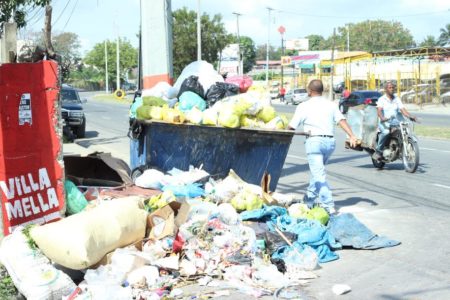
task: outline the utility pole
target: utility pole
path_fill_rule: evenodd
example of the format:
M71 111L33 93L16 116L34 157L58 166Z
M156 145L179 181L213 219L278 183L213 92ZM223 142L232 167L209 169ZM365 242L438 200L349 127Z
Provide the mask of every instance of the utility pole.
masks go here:
M282 58L281 63L281 88L284 88L284 68L283 63L284 49L283 36L285 32L285 28L284 26L280 26L278 29L279 32L281 36L281 54Z
M334 67L334 58L335 44L335 40L336 30L334 27L333 32L332 46L331 59L331 74L330 79L331 77L330 90L330 99L334 100L334 95L333 91L334 85L333 85Z
M350 46L349 31L349 24L347 24L347 52L350 52Z
M269 64L269 58L270 32L270 18L271 12L273 9L274 8L267 7L268 13L268 26L267 24L268 30L268 36L266 48L266 79L265 77L266 82L266 86L268 86L268 82Z
M117 86L116 90L119 90L120 88L120 56L119 52L120 46L120 38L118 35L117 39L116 48L116 53L117 53L116 57L116 61L117 75L116 73Z
M238 71L238 75L242 75L243 73L241 62L241 58L240 43L239 25L239 17L242 14L235 12L232 13L236 15L237 25L237 32L238 50L238 64L239 62Z
M105 84L105 93L108 93L109 91L109 85L108 63L107 45L107 41L105 40L104 44L105 50Z
M200 5L200 0L198 0L197 3L198 4L197 11L197 60L200 61L201 59L201 24Z

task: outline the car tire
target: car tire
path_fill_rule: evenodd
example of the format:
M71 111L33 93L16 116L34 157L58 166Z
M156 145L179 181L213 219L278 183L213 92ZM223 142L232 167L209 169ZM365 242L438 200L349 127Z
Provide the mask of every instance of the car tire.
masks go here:
M86 126L86 120L84 117L83 122L83 124L82 124L76 128L77 129L73 131L75 131L75 136L76 134L77 138L85 138Z

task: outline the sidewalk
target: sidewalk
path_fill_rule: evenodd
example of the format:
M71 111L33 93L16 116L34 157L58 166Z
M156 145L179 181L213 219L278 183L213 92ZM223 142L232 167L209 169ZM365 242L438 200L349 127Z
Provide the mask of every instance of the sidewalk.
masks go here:
M416 105L418 104L404 104L404 105L408 111L413 112L425 113L434 114L441 114L450 115L450 105L434 104L425 104L422 106ZM285 103L281 102L279 98L271 100L271 104L285 105ZM335 98L334 102L338 103L340 99L336 98Z

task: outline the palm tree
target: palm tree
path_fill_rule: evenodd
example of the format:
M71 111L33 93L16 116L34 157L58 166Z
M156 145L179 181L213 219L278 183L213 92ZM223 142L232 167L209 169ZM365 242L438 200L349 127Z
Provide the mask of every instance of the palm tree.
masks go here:
M437 41L434 36L429 35L420 43L420 47L432 47L441 46L440 41Z
M446 46L444 45L450 44L450 23L446 25L445 26L445 27L440 29L441 34L440 34L439 38L439 42L441 46Z

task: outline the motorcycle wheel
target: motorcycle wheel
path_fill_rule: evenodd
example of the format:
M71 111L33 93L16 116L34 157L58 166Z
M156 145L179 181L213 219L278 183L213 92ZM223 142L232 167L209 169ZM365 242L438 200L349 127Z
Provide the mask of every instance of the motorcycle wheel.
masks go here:
M413 173L417 170L419 163L419 156L420 158L418 144L410 138L408 138L408 140L406 144L406 151L403 151L403 162L405 169L406 172Z
M386 163L378 160L372 159L372 162L375 168L379 169L383 169L383 168L385 164Z

